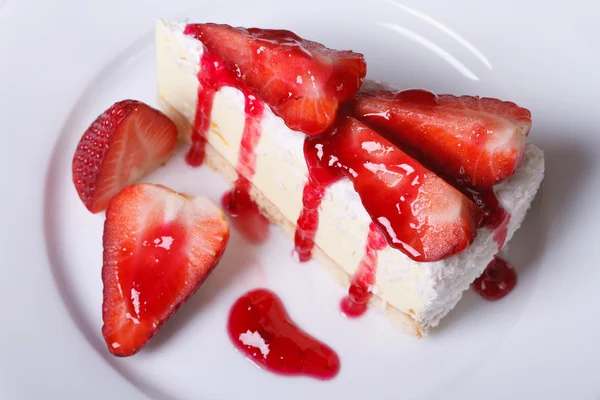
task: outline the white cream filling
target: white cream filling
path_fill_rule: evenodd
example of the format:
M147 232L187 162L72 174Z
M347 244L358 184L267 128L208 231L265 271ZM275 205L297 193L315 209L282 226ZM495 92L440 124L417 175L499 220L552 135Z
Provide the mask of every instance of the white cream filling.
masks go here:
M396 249L389 247L380 251L374 290L383 300L401 311L410 315L424 328L435 325L455 306L474 279L481 274L498 250L491 231L481 228L474 243L460 254L438 262L428 263L415 262ZM267 197L291 223L295 223L302 209L302 191L307 179L308 172L303 153L304 133L290 130L267 106L262 123L261 137L256 150L257 159L256 172L252 180L253 185ZM371 220L349 180L344 179L329 187L320 207L316 244L334 261L350 275L354 274L363 256ZM196 107L198 85L197 76L202 47L200 42L183 34L184 24L158 20L156 35L159 88L159 95L193 124ZM522 165L510 179L494 188L501 204L511 214L507 242L519 227L538 189L544 174L544 162L542 150L528 142ZM225 87L216 94L211 119L213 124L207 140L232 165L236 166L245 118L243 94L236 89Z

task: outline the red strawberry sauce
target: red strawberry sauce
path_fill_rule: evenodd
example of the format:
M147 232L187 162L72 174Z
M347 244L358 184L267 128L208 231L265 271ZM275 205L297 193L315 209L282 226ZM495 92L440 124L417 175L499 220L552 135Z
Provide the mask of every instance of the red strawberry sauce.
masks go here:
M473 282L473 287L476 292L486 300L494 301L502 298L508 294L517 284L517 276L514 270L510 264L501 258L495 257L488 265L482 275Z
M484 211L484 218L481 224L494 232L493 236L500 250L503 247L506 239L508 229L508 225L510 221L510 214L500 205L497 197L492 189L482 192L477 192L470 190L469 191L465 190L471 197Z
M217 58L213 56L205 49L200 60L201 65L198 75L199 84L195 122L191 140L192 144L186 158L189 165L198 166L202 164L205 156L205 149L210 123L214 98L217 91L224 86L237 88L244 94L246 115L238 159L237 169L238 176L233 189L225 194L222 199L222 206L229 215L237 230L253 243L260 243L268 239L269 222L259 211L258 207L250 195L250 181L255 173L256 161L255 148L258 144L261 132L260 123L264 110L263 102L253 95L239 77ZM195 25L188 25L183 33L197 37Z
M177 294L181 292L186 281L187 271L187 262L185 258L183 249L185 244L186 228L175 221L161 225L150 227L145 231L142 237L123 246L122 251L123 255L118 272L118 280L123 293L124 299L128 299L127 306L127 312L132 323L160 320L171 305L177 303ZM135 258L131 254L136 254Z
M387 242L384 236L375 225L371 222L365 250L365 254L354 276L347 295L342 300L340 304L341 310L347 317L354 318L360 316L366 312L368 302L370 298L372 287L375 283L375 278L377 262L377 251L382 250L387 246Z
M241 86L238 78L222 63L206 51L202 55L200 62L200 70L198 74L199 87L198 88L197 107L193 131L191 140L192 144L186 158L187 163L192 166L198 166L203 163L205 156L206 136L210 128L213 102L216 93L221 87L226 86L237 87ZM194 26L188 25L184 33L190 35L194 35ZM247 96L247 91L243 91Z
M243 134L240 146L237 166L238 176L233 189L225 194L222 199L223 207L230 217L237 230L241 232L248 240L254 243L262 243L269 237L269 222L260 212L257 205L250 196L251 185L249 180L255 174L256 160L255 148L258 144L261 132L260 121L264 111L263 103L250 94L246 93L245 111L246 115Z
M304 152L305 158L309 172L308 180L303 189L303 208L297 222L297 226L295 234L295 249L300 261L304 262L311 259L317 229L319 220L319 207L326 190L331 185L340 179L343 175L339 169L329 168L319 161L322 154L322 147L316 138L311 139L308 136L304 144Z
M280 299L273 292L263 289L257 289L247 293L238 299L230 310L228 322L228 332L231 340L238 350L260 367L282 375L303 375L322 380L328 380L336 376L340 369L340 361L338 356L330 347L304 332L289 317Z

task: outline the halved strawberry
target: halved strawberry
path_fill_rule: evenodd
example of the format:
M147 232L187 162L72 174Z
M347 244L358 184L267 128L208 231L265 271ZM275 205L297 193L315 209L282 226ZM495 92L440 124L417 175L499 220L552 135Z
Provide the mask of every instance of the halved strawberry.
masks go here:
M73 182L80 197L84 204L91 212L96 213L106 209L110 199L124 187L135 182L160 165L166 162L174 151L177 143L177 129L174 123L162 113L143 103L133 100L125 100L116 103L98 117L85 132L76 149L72 163Z
M321 163L343 170L345 174L353 183L367 212L386 237L389 245L398 249L414 260L421 262L431 262L456 254L467 248L476 236L478 225L482 218L481 211L474 202L376 132L352 117L346 117L337 130L329 135L309 139L310 144L319 150Z
M334 122L340 105L354 97L361 85L366 72L366 64L362 55L351 51L340 51L327 48L321 44L303 39L289 31L252 28L248 29L208 23L188 25L184 31L202 41L208 51L222 60L243 80L252 91L256 92L291 129L302 131L310 135L320 134L327 130Z
M357 96L354 106L355 116L372 127L383 130L394 141L412 151L420 159L438 173L448 177L460 184L467 185L480 190L487 189L509 177L515 172L522 159L525 146L525 139L531 127L531 115L529 111L512 103L490 98L483 98L468 96L437 95L421 90L409 90L401 92L379 91L361 93Z
M177 193L163 186L150 184L136 184L125 188L112 199L107 210L103 236L104 262L102 270L103 289L103 322L102 333L111 353L117 356L130 356L139 351L153 336L162 325L196 290L220 260L229 238L229 228L220 209L205 197L194 198Z

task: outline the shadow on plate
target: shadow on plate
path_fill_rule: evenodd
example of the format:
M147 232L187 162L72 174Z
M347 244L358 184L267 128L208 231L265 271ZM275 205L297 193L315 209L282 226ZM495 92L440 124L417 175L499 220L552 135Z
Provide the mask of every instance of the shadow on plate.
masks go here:
M544 267L539 261L546 252L559 247L558 237L553 233L560 231L559 227L569 222L576 203L578 190L586 182L594 156L589 149L582 144L575 142L550 142L538 137L534 143L544 150L545 160L545 176L540 189L521 227L502 252L515 268L519 275L520 281L532 281L535 277ZM436 335L437 331L451 330L451 326L458 323L460 319L469 317L475 310L481 307L490 307L490 303L477 296L465 295L455 308L440 322L440 326L432 330L431 335ZM518 284L514 291L524 291L531 289ZM556 134L547 136L557 138L570 136L562 135ZM524 309L524 301L518 308ZM529 298L527 293L521 299Z

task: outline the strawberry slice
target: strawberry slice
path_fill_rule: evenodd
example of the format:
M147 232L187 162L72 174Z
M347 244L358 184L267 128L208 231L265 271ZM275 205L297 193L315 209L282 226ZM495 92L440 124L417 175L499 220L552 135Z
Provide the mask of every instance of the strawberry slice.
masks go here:
M341 169L352 182L372 220L385 235L389 245L400 250L415 261L424 262L436 261L458 253L467 248L476 236L478 225L482 217L480 209L470 199L376 132L352 117L346 117L337 130L330 134L309 139L308 147L318 149L320 162L333 168Z
M229 238L229 227L218 207L204 197L191 197L177 193L163 186L150 184L136 184L125 188L111 200L107 210L103 236L104 262L102 271L103 289L103 322L102 333L111 353L117 356L130 356L138 352L153 336L162 325L197 289L220 260Z
M438 173L447 177L461 185L466 185L481 190L487 189L511 176L520 164L524 153L525 141L531 126L531 115L529 111L512 103L490 98L483 98L468 96L437 95L421 90L410 90L402 92L378 91L360 93L353 106L355 115L365 123L384 132L396 143L409 149L421 160Z
M94 214L106 209L110 199L124 187L135 182L160 165L166 162L174 151L177 143L177 129L174 123L162 113L143 103L133 100L125 100L116 103L98 117L85 132L76 149L72 163L73 182L78 193L85 206Z
M291 129L302 131L309 135L324 133L334 122L340 105L354 97L359 89L366 72L366 64L362 55L351 51L340 51L327 48L321 44L303 39L289 31L252 28L248 29L209 23L186 26L185 32L202 41L208 51L222 60L256 93L270 106L274 113L280 116Z

